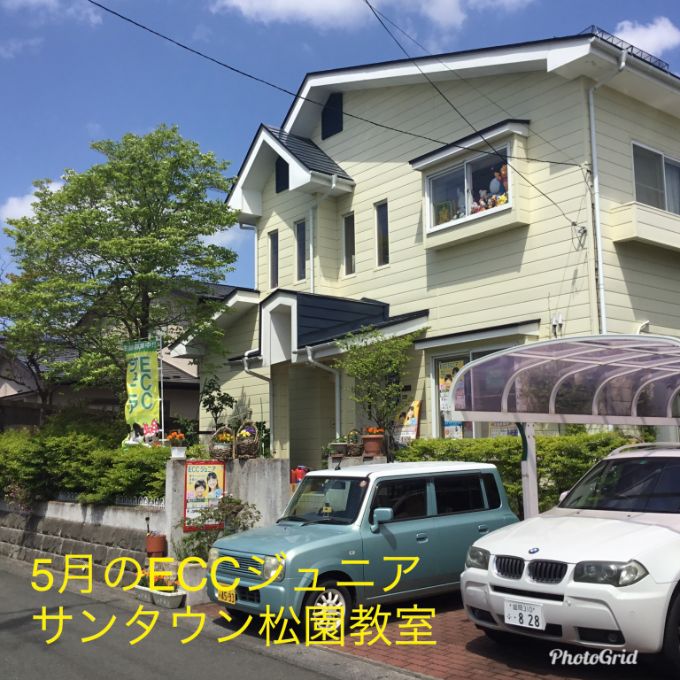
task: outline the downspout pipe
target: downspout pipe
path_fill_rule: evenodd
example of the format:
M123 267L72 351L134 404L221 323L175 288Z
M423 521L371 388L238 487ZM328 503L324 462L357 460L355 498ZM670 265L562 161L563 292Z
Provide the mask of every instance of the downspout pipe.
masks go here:
M322 202L329 197L336 187L338 177L334 173L331 178L331 184L329 189L317 198L309 208L309 215L308 219L309 223L310 239L309 249L310 253L310 293L315 293L315 264L314 235L315 231L314 226L314 213L318 214L318 210Z
M307 363L334 375L335 381L335 435L338 439L341 435L341 391L340 374L339 370L330 367L315 360L313 357L312 347L306 345Z
M627 55L625 48L620 54L617 70L604 79L597 82L589 88L588 93L589 120L590 126L591 163L593 179L593 205L596 260L597 293L599 317L599 326L600 334L608 334L607 322L603 260L600 198L599 175L599 168L597 152L596 123L595 114L594 97L597 90L610 81L625 68Z

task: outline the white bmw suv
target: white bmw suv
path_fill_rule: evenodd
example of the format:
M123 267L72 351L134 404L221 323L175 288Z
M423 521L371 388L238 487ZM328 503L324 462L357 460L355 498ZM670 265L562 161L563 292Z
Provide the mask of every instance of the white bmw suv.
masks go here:
M647 444L619 448L597 464L564 496L558 506L534 518L502 528L476 541L469 550L460 585L467 616L493 639L508 639L510 633L591 647L662 654L680 672L680 446L672 444Z

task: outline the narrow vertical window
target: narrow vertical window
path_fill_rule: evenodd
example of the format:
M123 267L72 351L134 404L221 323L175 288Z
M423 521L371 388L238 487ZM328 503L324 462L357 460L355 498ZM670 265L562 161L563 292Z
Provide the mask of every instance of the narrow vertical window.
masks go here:
M344 271L345 275L355 274L355 235L354 214L349 214L344 217Z
M279 278L279 250L278 231L273 231L269 233L269 244L270 266L270 288L276 288L279 284L278 280Z
M275 189L277 193L288 190L289 186L289 164L282 158L277 156L275 164Z
M389 265L389 239L388 216L388 205L386 201L375 206L376 216L377 242L377 260L378 266Z
M321 121L321 138L325 139L339 133L343 130L343 97L342 93L332 93L329 96L322 110Z
M297 280L300 281L306 279L307 242L306 235L306 225L305 221L295 223L297 262Z

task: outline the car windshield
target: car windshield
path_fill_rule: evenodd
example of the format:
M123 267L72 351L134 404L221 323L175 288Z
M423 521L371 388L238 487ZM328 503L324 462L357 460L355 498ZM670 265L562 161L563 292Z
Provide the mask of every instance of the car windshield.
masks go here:
M368 487L368 479L331 476L308 476L303 479L279 521L297 521L311 523L349 524L355 521Z
M593 468L570 492L560 504L560 508L605 510L635 512L680 513L680 459L674 458L648 457L644 458L623 458L603 461Z

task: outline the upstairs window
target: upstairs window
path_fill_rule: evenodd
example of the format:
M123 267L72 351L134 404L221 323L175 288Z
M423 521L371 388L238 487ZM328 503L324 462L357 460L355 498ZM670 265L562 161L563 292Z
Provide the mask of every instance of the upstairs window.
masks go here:
M354 214L349 214L344 217L343 231L344 243L344 271L345 275L350 275L355 273L355 233Z
M300 221L295 224L296 247L297 263L296 274L297 272L297 280L302 282L306 277L307 244L306 233L306 225L305 221Z
M377 252L377 262L378 266L383 266L389 264L389 236L388 213L388 205L386 201L375 206L376 220Z
M462 218L500 208L509 202L509 186L507 156L507 146L498 150L498 154L488 154L472 159L452 168L429 176L427 180L428 201L430 213L428 223L430 230L441 228L449 225Z
M332 93L328 98L321 114L321 138L325 139L343 131L343 97L342 93Z
M270 288L276 288L279 284L279 250L278 231L271 231L269 235L270 277Z
M634 145L633 150L636 201L680 215L680 163L666 157L661 153L640 146Z
M283 158L277 157L275 165L275 183L276 193L279 193L289 189L289 165Z

